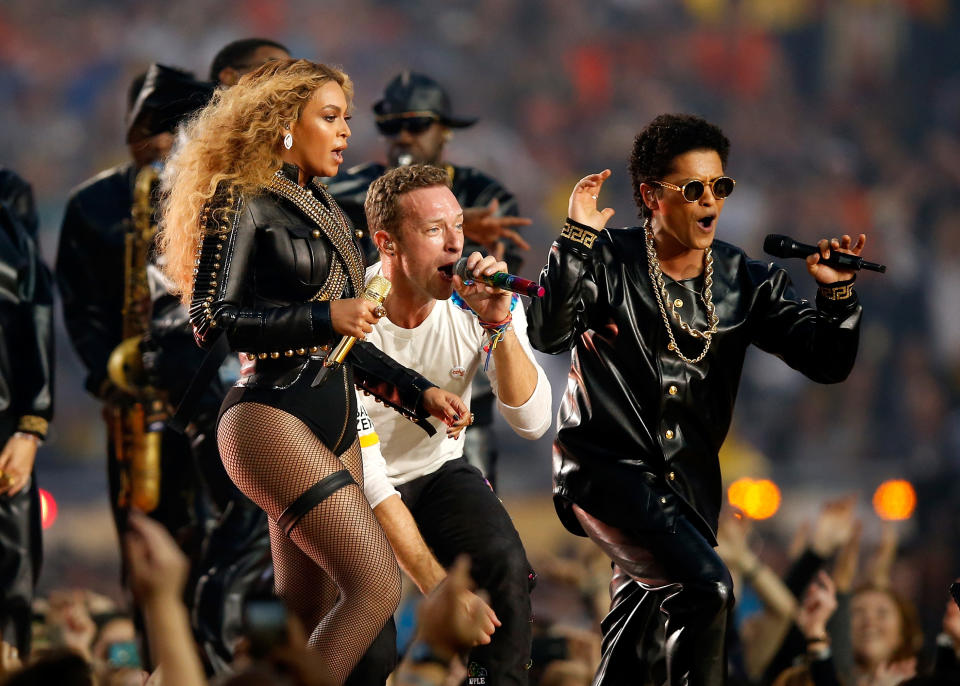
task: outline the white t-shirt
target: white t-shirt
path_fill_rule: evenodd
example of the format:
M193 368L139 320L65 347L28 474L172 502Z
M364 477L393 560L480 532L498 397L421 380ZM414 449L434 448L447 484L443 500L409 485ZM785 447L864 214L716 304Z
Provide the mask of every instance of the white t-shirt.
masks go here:
M379 438L374 425L363 404L363 395L357 392L358 406L357 431L361 448L364 483L364 492L369 504L372 509L394 494L400 495L386 477L386 464L380 448Z
M479 325L474 313L462 310L450 300L436 301L428 317L414 329L401 328L389 320L388 316L384 316L365 339L398 362L418 372L435 384L460 396L469 408L472 381L478 370L482 369L487 354L483 349L489 337ZM363 396L362 401L379 434L381 450L386 461L386 473L391 484L399 485L436 471L444 463L462 455L465 430L456 440L445 437L446 425L434 418L428 419L438 431L433 437L392 409L376 402L372 396ZM497 401L498 410L517 434L531 440L541 437L551 425L551 391L546 375L534 358L526 333L527 326L522 303L517 303L513 309L513 329L524 351L537 370L537 385L531 397L521 406L513 408ZM498 380L493 354L487 372L494 394L498 396ZM367 268L367 281L382 268L379 263Z

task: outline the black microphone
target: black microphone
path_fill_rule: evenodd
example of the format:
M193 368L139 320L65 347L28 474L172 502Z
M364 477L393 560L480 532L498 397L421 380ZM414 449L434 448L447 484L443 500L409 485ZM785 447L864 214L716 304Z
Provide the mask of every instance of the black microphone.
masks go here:
M809 254L820 253L817 246L800 243L785 235L771 234L766 236L763 246L763 250L772 256L784 258L806 258ZM825 259L821 257L819 263L841 270L853 269L858 271L862 269L883 273L886 271L886 265L865 261L861 257L844 253L831 249L829 258Z
M458 276L465 282L474 281L531 297L540 297L544 295L545 289L537 283L520 277L502 272L498 272L489 276L484 275L479 277L474 276L467 266L467 257L461 257L453 267L453 273Z

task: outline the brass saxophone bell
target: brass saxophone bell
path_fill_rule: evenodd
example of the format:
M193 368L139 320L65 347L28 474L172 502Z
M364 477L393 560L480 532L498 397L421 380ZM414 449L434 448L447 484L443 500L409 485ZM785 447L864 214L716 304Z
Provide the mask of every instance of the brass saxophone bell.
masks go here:
M143 368L140 347L142 336L133 336L124 340L111 352L107 365L108 376L113 384L125 392L134 395L138 394L144 383L145 372Z

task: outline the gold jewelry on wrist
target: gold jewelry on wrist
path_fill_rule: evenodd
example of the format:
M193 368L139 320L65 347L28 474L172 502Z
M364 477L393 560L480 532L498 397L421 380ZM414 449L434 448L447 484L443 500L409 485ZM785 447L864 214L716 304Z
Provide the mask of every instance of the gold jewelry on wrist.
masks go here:
M41 417L32 415L25 415L20 418L17 426L17 430L36 434L41 439L46 436L49 426L49 422L45 419Z
M853 287L854 283L853 280L836 285L820 285L819 290L820 294L825 298L833 301L846 300L853 296Z

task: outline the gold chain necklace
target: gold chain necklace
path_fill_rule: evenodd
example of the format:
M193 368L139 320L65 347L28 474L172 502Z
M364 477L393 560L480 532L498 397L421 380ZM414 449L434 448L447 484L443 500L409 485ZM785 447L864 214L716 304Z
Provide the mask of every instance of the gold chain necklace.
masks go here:
M712 249L707 247L705 253L705 262L704 283L702 298L706 308L709 328L703 331L692 328L684 322L671 301L667 292L662 272L655 248L653 231L648 222L645 226L646 247L648 259L648 270L658 305L669 340L667 348L673 351L686 363L695 364L701 361L709 350L712 340L712 335L716 333L718 328L718 319L712 299L712 286L713 266ZM694 338L704 338L704 347L700 355L692 359L685 356L679 349L666 311L668 308L681 329Z

